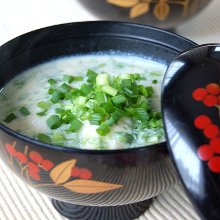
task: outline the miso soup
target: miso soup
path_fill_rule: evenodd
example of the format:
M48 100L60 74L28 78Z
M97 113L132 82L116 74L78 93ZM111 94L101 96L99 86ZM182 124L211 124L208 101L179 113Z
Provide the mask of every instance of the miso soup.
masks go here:
M164 141L164 133L160 107L160 90L162 81L166 66L157 62L133 56L119 55L86 55L84 56L71 56L59 58L36 66L25 71L14 78L2 88L0 95L1 123L15 131L43 142L63 146L74 148L89 149L123 149L144 146Z

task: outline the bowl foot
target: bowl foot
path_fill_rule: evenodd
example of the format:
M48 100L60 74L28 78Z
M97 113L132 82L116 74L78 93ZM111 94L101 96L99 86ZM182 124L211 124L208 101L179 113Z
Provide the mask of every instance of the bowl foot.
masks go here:
M147 210L152 202L152 199L147 200L140 202L132 204L125 205L119 206L109 206L103 207L89 206L85 206L75 205L68 203L52 199L52 203L55 208L59 213L65 217L70 220L131 220L137 218Z

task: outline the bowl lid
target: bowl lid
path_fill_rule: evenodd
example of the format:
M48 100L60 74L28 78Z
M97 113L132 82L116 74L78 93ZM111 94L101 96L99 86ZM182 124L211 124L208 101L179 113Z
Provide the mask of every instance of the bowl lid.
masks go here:
M166 72L163 83L162 96L162 110L166 136L171 157L175 165L181 180L193 204L194 204L202 218L215 220L220 219L220 126L220 44L211 44L209 45L201 45L181 54L171 63Z

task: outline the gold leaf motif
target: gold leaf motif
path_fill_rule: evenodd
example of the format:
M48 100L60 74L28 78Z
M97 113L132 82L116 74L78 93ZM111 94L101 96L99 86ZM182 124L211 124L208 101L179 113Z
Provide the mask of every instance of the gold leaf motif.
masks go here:
M130 10L130 15L129 13L130 18L135 18L140 16L148 12L149 10L149 4L147 3L139 3Z
M140 1L138 0L107 0L108 3L121 7L128 8L132 7L138 3Z
M82 180L73 180L64 184L63 186L68 189L74 192L86 194L91 194L103 192L112 190L117 189L122 187L122 185L116 184L107 183L90 180L84 180L80 179Z
M51 178L56 185L61 184L65 182L71 177L71 173L72 169L75 165L76 164L76 160L74 159L72 160L66 161L58 165L51 170L50 175Z
M153 11L155 16L158 20L162 21L166 19L170 12L170 6L166 3L159 3L154 7L154 11Z

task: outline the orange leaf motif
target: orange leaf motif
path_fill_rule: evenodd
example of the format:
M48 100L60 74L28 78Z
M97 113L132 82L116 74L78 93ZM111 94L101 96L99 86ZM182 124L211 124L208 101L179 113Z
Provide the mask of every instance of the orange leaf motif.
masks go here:
M121 7L128 8L132 7L138 3L140 1L138 0L107 0L108 3Z
M65 182L71 177L71 173L72 169L75 165L77 160L73 159L74 160L70 160L62 163L58 165L51 170L50 175L51 179L53 180L56 185L61 184Z
M95 181L89 180L72 180L72 181L65 183L63 186L68 189L74 192L86 194L91 194L103 192L112 190L117 189L122 187L123 185L107 183Z
M158 3L154 8L154 14L157 19L161 21L165 20L169 14L170 12L170 6L166 3Z
M139 3L130 10L130 15L129 13L130 18L135 18L140 16L148 12L149 10L149 3Z

